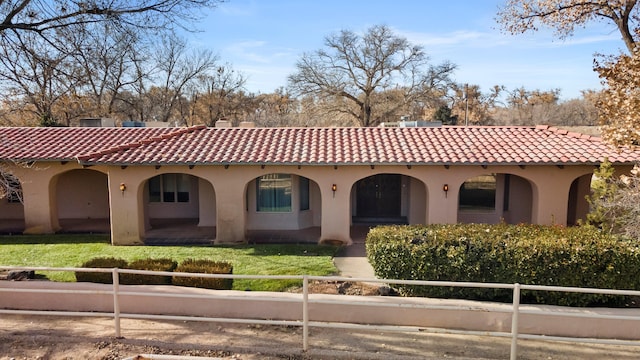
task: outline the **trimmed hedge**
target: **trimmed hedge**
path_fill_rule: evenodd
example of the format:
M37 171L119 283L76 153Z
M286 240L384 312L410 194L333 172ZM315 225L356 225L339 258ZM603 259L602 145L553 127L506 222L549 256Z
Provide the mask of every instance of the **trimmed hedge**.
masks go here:
M220 262L204 259L185 259L175 270L175 272L197 273L212 274L233 274L233 267L230 263L224 262ZM233 286L233 279L227 278L210 278L194 277L174 276L172 282L174 285L194 287L221 290L230 290Z
M129 263L123 259L109 258L94 258L82 264L81 267L92 268L112 268L172 272L183 272L213 274L233 274L233 268L231 264L226 262L218 262L205 259L186 259L178 266L177 262L171 259L142 259L133 261ZM176 276L150 275L120 273L120 283L124 285L171 285L230 290L233 285L233 279L188 277ZM102 273L76 272L76 281L112 284L112 273Z
M530 225L518 225L455 224L451 225L407 226L385 226L372 229L367 236L366 242L367 256L378 277L394 279L461 281L492 283L513 283L543 285L640 290L640 243L605 234L592 227L565 227ZM511 301L512 294L511 290L417 286L399 286L402 295L502 301ZM556 292L522 291L522 301L526 303L541 303L574 306L611 305L621 305L627 300L620 296Z
M130 262L125 268L127 269L144 270L153 271L172 272L177 266L177 262L171 259L141 259ZM172 276L154 275L146 275L138 274L120 273L120 283L128 285L170 285L172 282Z
M80 267L89 268L125 268L127 264L126 260L109 257L100 257L98 258L94 258L83 263ZM82 272L75 272L76 282L87 282L111 284L113 283L113 278L112 273L83 272Z

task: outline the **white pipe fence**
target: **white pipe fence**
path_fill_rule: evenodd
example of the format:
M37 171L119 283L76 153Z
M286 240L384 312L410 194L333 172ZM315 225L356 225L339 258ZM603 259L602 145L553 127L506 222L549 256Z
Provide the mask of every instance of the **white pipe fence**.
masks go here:
M518 351L518 339L530 339L614 345L640 346L640 341L608 339L567 337L527 334L519 334L519 315L524 314L547 316L561 316L600 319L631 320L640 322L640 316L628 316L565 311L531 310L520 309L520 292L526 290L601 294L632 296L640 296L640 291L567 287L514 284L404 280L337 277L333 276L283 275L264 276L254 275L210 274L148 271L128 269L29 267L0 266L0 270L19 271L35 271L108 272L112 274L113 284L111 291L23 288L0 288L0 292L47 293L86 295L113 295L113 312L20 310L8 309L0 309L0 313L9 314L70 316L109 317L114 319L115 337L122 337L120 323L121 318L156 320L219 322L251 324L300 326L303 330L302 350L306 352L309 348L309 327L342 329L417 332L505 337L511 337L510 359L516 359ZM430 310L444 310L487 311L461 305L450 305L379 303L371 303L355 301L351 297L346 300L332 300L310 299L309 294L309 281L380 283L386 285L405 285L511 289L514 295L511 310L492 309L493 312L511 312L511 332L497 332L462 330L395 325L374 325L337 322L327 322L311 321L309 314L309 303L367 306L409 307ZM187 277L242 279L302 280L303 290L299 300L302 304L302 313L299 320L272 320L223 317L186 316L129 313L120 313L120 297L125 296L152 296L156 297L220 299L248 300L242 296L166 293L120 291L119 274L132 274ZM291 302L291 299L282 299L275 297L252 297L252 300L283 302Z

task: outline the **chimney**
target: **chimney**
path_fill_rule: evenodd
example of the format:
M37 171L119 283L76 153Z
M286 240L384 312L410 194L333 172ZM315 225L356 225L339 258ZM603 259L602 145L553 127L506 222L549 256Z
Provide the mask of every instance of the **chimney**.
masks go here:
M232 126L231 122L225 117L223 117L216 121L215 126L217 128L227 128Z
M251 121L243 121L239 123L239 127L242 128L254 128L256 127L255 122Z

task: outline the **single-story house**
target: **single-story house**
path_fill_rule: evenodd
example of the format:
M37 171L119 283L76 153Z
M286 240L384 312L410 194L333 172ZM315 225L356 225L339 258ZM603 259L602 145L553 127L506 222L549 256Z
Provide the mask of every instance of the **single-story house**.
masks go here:
M74 229L97 231L100 226L110 233L113 245L143 244L155 236L179 236L185 223L217 243L244 243L252 234L306 231L317 235L311 241L351 243L353 225L385 223L427 224L438 223L522 223L572 225L585 218L589 208L584 196L589 194L593 171L606 157L621 171L629 171L640 158L640 149L613 149L598 138L547 126L524 127L454 126L403 128L212 128L198 126L179 128L0 128L0 158L22 188L23 202L11 195L0 201L0 229L8 224L23 233L52 233Z

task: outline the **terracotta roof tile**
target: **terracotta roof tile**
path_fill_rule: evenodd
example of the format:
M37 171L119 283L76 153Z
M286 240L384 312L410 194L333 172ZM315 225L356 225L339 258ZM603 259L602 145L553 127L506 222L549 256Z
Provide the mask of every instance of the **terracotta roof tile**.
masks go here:
M525 127L466 127L404 128L208 128L201 126L188 128L0 128L0 159L59 161L77 160L84 164L109 164L124 165L147 164L276 164L313 165L444 164L448 165L463 164L598 164L606 157L614 163L633 163L640 160L640 150L611 148L597 138L547 126Z

